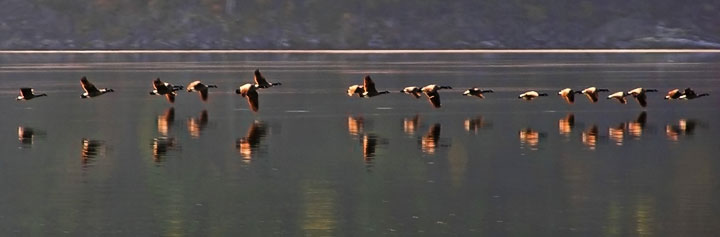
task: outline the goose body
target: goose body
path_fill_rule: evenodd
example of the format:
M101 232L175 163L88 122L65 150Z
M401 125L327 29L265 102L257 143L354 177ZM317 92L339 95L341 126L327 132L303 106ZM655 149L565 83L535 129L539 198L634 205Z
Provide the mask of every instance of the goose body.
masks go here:
M590 87L581 91L581 93L586 95L587 97L592 103L596 103L598 100L599 96L599 92L607 92L610 90L606 89L598 89L595 87Z
M482 99L484 97L483 93L492 93L495 91L491 90L482 90L476 87L475 87L468 89L462 93L465 96L475 96Z
M539 93L535 91L529 91L519 95L518 98L522 99L527 100L529 101L541 96L547 96L547 94L545 93Z
M425 86L421 89L424 94L428 97L429 101L435 109L436 108L440 108L441 106L440 97L439 95L438 90L445 89L453 89L449 86L440 86L433 84Z
M113 92L115 91L113 89L105 88L99 89L89 81L86 77L82 77L81 80L81 85L84 91L85 91L82 95L81 93L81 98L87 98L99 96L106 93Z
M678 98L683 99L694 99L705 96L709 96L709 94L707 93L699 94L699 95L694 92L691 88L686 88L684 91L683 95Z
M164 95L166 98L170 103L174 103L175 99L176 94L177 95L176 91L182 89L182 86L175 86L171 84L166 82L162 82L159 78L156 78L153 82L153 90L148 94L153 95Z
M241 95L242 97L246 97L249 105L252 110L252 111L257 112L259 108L259 97L257 92L258 86L254 84L248 84L250 83L240 86L236 91L236 93Z
M632 95L638 102L642 107L646 107L647 105L647 97L646 92L657 92L657 90L653 89L635 88L635 89L628 91L628 94Z
M607 98L608 99L614 99L618 100L621 104L625 104L627 103L627 99L626 98L627 94L625 94L625 92L620 91L622 92L617 92L609 95Z
M420 98L421 96L422 91L419 87L413 86L409 87L406 87L401 91L400 92L414 96L416 98Z
M269 83L259 70L260 69L256 69L254 72L254 77L255 85L259 88L267 88L278 85L281 85L281 83Z
M362 93L362 97L373 97L378 95L390 93L391 92L387 91L378 92L375 87L375 83L372 80L368 74L364 78L364 85L363 83L364 92Z
M570 88L567 88L560 90L558 93L567 103L572 104L574 103L574 96L576 93L580 93L581 92L576 92Z
M186 88L188 92L199 92L199 93L201 97L202 101L207 101L208 97L208 88L217 88L217 86L215 85L206 85L204 84L200 81L194 81L189 84L188 84Z
M37 97L48 96L44 93L40 94L34 94L34 90L31 88L20 88L20 93L17 98L17 100L29 100Z

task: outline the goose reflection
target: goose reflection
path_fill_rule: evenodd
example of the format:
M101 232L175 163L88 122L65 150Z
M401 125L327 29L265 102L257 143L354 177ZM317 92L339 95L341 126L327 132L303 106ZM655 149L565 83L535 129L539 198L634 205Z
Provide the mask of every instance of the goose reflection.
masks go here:
M521 147L522 148L528 148L531 150L538 150L538 146L540 142L541 138L545 137L545 134L537 131L530 128L526 128L524 129L519 131L519 136Z
M590 128L582 132L582 143L586 145L590 150L595 150L597 145L599 129L596 125L592 125Z
M177 145L175 138L162 137L158 137L153 139L152 146L153 161L154 161L158 163L162 162L168 151L173 150Z
M620 123L620 124L614 127L609 127L608 132L610 140L614 141L616 145L620 146L623 145L624 135L626 129L626 123Z
M638 139L642 136L647 120L647 113L643 111L640 114L635 120L628 123L628 131L630 135L636 139Z
M203 110L198 117L192 117L187 120L187 127L191 137L195 138L199 138L200 135L207 125L209 119L208 115L207 110Z
M35 131L35 129L28 127L18 126L18 139L22 146L25 147L31 147L34 142L34 139L36 135L40 135L45 133L41 131Z
M347 120L348 124L348 131L350 135L355 136L359 135L359 134L363 133L364 129L364 118L361 116L354 117L354 116L349 115Z
M466 132L469 132L474 134L478 134L479 130L487 126L488 126L488 124L484 119L482 116L478 116L474 118L466 118L464 122L464 128Z
M670 124L666 125L666 135L669 140L677 142L681 136L692 135L694 132L697 122L694 120L681 119L675 124Z
M378 143L378 139L376 135L369 134L364 134L362 138L363 153L363 157L364 161L367 166L372 166L376 151L376 147Z
M438 147L438 145L440 134L441 124L437 123L430 127L430 128L426 134L421 138L421 150L425 153L431 155L435 154L436 151Z
M419 115L414 115L416 116L404 118L403 121L403 131L408 135L414 135L416 132L418 128L419 120Z
M84 168L85 167L86 167L93 162L96 157L97 156L98 156L104 144L104 142L100 140L93 140L84 138L82 139L81 162Z
M569 113L563 118L559 120L558 121L558 128L559 134L564 136L566 137L570 136L570 135L575 124L575 117L573 113Z
M242 157L245 162L248 163L252 160L253 156L259 148L262 140L267 134L267 126L263 122L255 121L250 127L245 137L237 139L236 144L236 148L239 153Z
M167 136L171 127L172 127L173 123L174 123L175 111L173 107L171 107L167 109L166 108L165 112L161 115L157 117L157 125L158 133L163 136Z

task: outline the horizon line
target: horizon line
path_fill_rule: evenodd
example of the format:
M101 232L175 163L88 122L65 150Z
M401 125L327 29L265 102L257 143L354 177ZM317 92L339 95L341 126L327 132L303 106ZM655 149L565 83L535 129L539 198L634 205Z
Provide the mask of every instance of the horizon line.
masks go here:
M154 50L150 49L144 50L133 50L120 49L116 50L0 50L0 54L98 54L109 53L132 54L144 54L148 53L161 54L195 53L206 54L258 54L262 53L275 54L313 54L317 53L332 54L412 54L435 53L462 54L478 54L483 53L487 54L536 53L564 53L568 54L577 53L720 53L720 49L407 49L373 50L358 49L342 50L323 49L305 50L224 50L220 49L202 50Z

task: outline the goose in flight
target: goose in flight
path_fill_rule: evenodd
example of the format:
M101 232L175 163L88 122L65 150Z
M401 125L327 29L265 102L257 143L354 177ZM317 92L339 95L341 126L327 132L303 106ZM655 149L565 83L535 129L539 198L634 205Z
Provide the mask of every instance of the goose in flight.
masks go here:
M559 91L558 94L559 95L569 104L573 104L574 102L574 95L577 94L581 93L582 92L572 90L571 88L566 88Z
M484 97L483 93L494 93L494 91L492 90L482 90L476 87L474 87L467 90L463 93L463 95L468 96L475 96L482 99Z
M527 100L529 101L541 96L548 96L548 94L544 93L539 93L535 91L529 91L519 95L518 98L522 99Z
M683 94L684 96L684 91L676 88L677 89L673 89L669 91L668 91L667 95L663 98L666 100L670 100L679 99Z
M375 87L375 84L368 74L364 78L364 85L363 83L364 92L362 93L362 97L373 97L378 95L390 93L391 92L387 91L378 92Z
M236 90L236 94L238 94L242 96L242 97L246 97L249 105L253 112L257 112L259 109L259 100L257 91L258 87L257 85L251 84L248 83L241 86Z
M618 100L621 104L625 104L627 103L627 99L626 98L627 94L625 92L619 91L621 92L618 92L611 94L606 98L609 99L614 99Z
M272 87L277 85L281 85L281 83L269 83L259 70L260 69L256 69L254 72L254 77L255 85L259 88L267 88Z
M99 89L89 81L86 77L82 77L81 80L81 85L84 91L85 91L81 96L81 98L87 98L99 96L106 93L113 92L115 91L113 89L105 88Z
M595 87L590 87L581 91L581 93L586 95L589 100L593 103L595 103L599 100L598 99L599 92L607 92L610 90L606 89L598 89Z
M38 97L46 96L48 95L44 93L40 94L34 94L34 90L31 88L20 88L20 93L17 98L17 100L29 100Z
M206 85L204 84L200 81L194 81L189 84L188 84L186 88L188 92L192 92L194 91L199 92L199 93L201 97L202 101L207 101L208 97L208 88L217 88L217 86L215 85Z
M705 96L709 96L709 93L696 94L691 88L686 88L684 91L683 95L678 98L681 99L686 99L691 100L689 99L694 99Z
M637 88L627 92L628 94L633 96L643 108L647 106L647 97L646 92L657 92L657 90L655 89L651 89Z
M171 84L166 82L162 82L159 78L156 78L153 82L153 90L148 94L153 95L164 95L170 103L174 103L177 89L178 90L182 90L182 86L175 86Z
M402 90L399 92L414 96L416 98L420 98L422 92L420 88L415 86L409 86L411 87L406 87Z
M433 84L426 86L422 88L422 92L428 97L429 101L435 109L436 108L440 108L441 106L440 97L438 91L438 90L445 89L453 89L449 86L440 86Z

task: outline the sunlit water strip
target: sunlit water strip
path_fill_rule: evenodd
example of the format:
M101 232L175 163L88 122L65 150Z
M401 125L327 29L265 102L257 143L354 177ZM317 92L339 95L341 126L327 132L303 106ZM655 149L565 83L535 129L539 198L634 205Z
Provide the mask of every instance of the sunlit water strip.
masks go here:
M545 54L552 53L564 54L581 53L581 54L588 53L720 53L720 49L466 49L435 49L433 50L0 50L0 54L101 54L105 53L124 54L181 54L188 53L211 54L481 54L508 54L515 53L524 54L541 53Z

